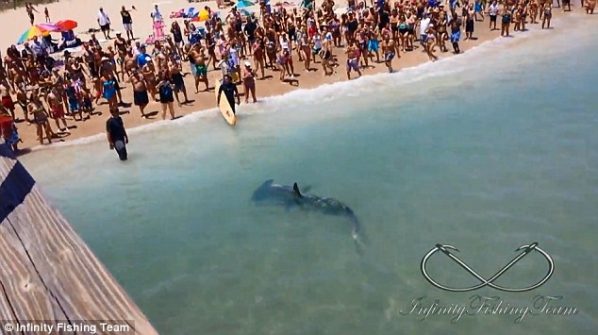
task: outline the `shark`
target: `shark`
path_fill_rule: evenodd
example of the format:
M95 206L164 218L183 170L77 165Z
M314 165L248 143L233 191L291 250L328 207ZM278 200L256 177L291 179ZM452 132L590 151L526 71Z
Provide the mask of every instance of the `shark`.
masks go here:
M361 224L354 212L349 206L334 198L320 196L309 193L309 187L304 188L303 193L296 182L291 186L287 185L276 184L273 179L269 179L260 185L254 192L251 199L255 203L269 203L285 207L288 210L292 208L297 208L308 211L317 212L327 215L345 217L350 224L351 228L351 236L359 253L363 252L364 246Z

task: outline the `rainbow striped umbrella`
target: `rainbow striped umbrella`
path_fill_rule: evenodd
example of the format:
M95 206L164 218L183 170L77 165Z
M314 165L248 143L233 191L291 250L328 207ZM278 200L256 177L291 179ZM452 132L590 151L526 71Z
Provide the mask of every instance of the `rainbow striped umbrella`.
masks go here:
M74 29L78 26L77 22L72 20L61 20L54 23L41 23L36 25L38 28L52 32L63 32Z
M50 32L49 30L42 27L38 25L34 25L27 29L20 37L16 43L21 44L31 39L36 36L45 36L49 34Z
M42 30L45 30L50 32L54 32L59 31L59 28L53 23L41 23L35 25L36 27Z

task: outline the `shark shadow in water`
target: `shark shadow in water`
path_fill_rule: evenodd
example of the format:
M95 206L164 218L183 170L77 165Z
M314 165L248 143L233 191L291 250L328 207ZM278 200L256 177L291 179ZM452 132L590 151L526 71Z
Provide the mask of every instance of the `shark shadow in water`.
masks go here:
M322 197L307 193L302 193L296 182L292 186L276 184L271 179L266 181L254 191L251 200L255 203L269 203L285 207L287 210L296 207L308 211L319 212L323 214L343 217L347 218L351 225L351 236L359 253L363 253L364 245L361 226L359 221L352 209L345 204L334 198ZM306 187L305 190L310 189Z

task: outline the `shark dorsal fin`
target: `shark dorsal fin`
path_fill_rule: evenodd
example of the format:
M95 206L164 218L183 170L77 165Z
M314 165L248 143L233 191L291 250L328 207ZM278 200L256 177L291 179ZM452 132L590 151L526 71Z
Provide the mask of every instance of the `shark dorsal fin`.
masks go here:
M298 197L301 198L303 197L300 191L297 183L295 182L293 185L293 190Z

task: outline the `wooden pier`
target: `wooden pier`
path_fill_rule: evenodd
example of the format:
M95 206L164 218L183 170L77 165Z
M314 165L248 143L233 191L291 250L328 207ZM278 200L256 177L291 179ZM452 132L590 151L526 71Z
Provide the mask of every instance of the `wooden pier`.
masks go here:
M145 316L59 212L51 206L40 192L34 180L17 160L9 156L9 152L5 145L0 145L0 320L9 320L16 323L25 323L29 320L45 320L51 322L55 320L79 326L84 323L97 324L102 320L108 324L113 323L121 325L125 323L131 327L131 331L125 332L102 331L98 329L98 334L138 334L149 335L158 334ZM37 334L34 332L8 332L0 327L0 334ZM87 332L74 332L79 335Z

